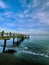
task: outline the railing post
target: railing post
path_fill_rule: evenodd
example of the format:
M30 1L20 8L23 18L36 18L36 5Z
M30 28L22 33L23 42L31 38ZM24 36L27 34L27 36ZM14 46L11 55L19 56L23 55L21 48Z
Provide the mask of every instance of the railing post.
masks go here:
M4 35L4 31L1 32L1 37L5 36Z
M10 32L9 35L10 36L13 34Z
M7 35L8 37L8 32L6 33Z

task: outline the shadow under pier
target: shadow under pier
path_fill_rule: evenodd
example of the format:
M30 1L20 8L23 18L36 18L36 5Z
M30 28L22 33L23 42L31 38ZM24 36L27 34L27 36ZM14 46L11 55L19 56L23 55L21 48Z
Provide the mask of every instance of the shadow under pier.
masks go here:
M17 42L14 42L14 46L18 46L22 43L20 42L23 42L25 38L17 38Z

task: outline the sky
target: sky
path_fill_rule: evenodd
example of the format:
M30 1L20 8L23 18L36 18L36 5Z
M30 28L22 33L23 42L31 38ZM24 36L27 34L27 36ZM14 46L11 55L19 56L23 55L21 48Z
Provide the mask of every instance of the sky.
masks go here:
M7 31L15 32L22 33L37 33L37 34L41 33L45 34L43 33L49 33L49 0L0 0L0 31L4 30Z

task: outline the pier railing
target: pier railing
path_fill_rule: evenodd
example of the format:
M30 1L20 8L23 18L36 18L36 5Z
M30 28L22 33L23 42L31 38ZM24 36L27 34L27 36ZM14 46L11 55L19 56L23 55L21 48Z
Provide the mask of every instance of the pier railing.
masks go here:
M15 33L14 31L14 33L10 32L6 32L2 31L1 33L0 31L0 41L1 39L5 39L16 38L21 38L24 37L22 38L29 37L29 35L28 35Z
M22 41L26 38L29 38L29 35L24 34L20 34L13 32L15 33L10 32L6 32L2 31L1 33L0 31L0 40L4 40L3 52L5 52L5 49L7 40L11 40L9 39L13 38L13 46L14 46L15 40L14 39L17 38L17 44L20 44L18 43ZM18 42L19 37L20 39Z

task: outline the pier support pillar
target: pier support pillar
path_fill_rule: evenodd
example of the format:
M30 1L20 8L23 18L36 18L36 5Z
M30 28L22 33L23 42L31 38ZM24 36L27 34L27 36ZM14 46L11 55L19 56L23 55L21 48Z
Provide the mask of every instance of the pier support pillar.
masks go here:
M5 52L6 42L8 40L4 40L3 52Z
M19 40L19 38L17 38L17 43Z
M14 39L16 38L13 38L13 47L14 45Z

